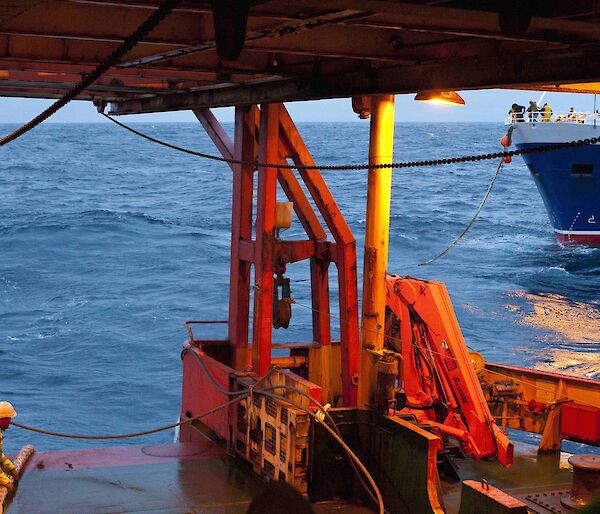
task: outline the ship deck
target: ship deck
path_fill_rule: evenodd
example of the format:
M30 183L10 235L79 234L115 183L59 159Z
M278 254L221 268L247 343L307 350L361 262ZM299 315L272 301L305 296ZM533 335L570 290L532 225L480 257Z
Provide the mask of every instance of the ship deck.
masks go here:
M18 492L6 512L13 514L75 514L142 513L146 514L245 513L253 497L264 488L265 482L252 472L245 463L228 455L223 448L208 440L199 444L190 443L155 446L129 446L83 450L46 452L35 454L29 462L19 484ZM316 504L315 512L324 514L343 511L352 514L366 514L372 510L340 502Z
M34 455L28 464L20 482L18 491L12 503L6 511L10 514L76 514L143 513L148 514L245 513L253 497L264 488L265 482L253 473L249 473L247 464L227 454L225 449L208 440L199 444L191 443L154 446L129 446L97 449L45 452ZM457 464L461 479L482 479L527 502L526 496L535 492L564 491L570 489L571 473L564 455L538 456L533 445L518 444L515 465L507 470L496 463L458 459ZM322 514L341 512L352 514L366 514L373 511L365 507L344 502L314 504L315 512ZM447 512L456 513L459 508L461 483L442 481Z

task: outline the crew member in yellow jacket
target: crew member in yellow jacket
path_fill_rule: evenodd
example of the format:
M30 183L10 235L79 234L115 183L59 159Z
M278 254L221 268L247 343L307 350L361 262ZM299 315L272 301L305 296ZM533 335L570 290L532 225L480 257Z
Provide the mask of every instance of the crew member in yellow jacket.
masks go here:
M550 122L553 113L552 108L547 104L549 103L545 103L542 108L541 110L542 122Z
M14 486L7 473L13 476L15 482L18 478L18 474L13 463L3 454L3 435L5 430L9 427L12 418L16 417L16 412L12 405L8 402L4 401L0 403L0 483L0 487L5 487L9 492L13 490Z

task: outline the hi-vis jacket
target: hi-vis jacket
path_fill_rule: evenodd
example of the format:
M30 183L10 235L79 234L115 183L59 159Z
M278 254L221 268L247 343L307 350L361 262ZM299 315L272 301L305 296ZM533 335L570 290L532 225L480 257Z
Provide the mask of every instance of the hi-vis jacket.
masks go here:
M0 430L0 468L1 466L0 475L0 486L4 486L11 481L6 474L12 472L15 468L14 464L4 455L3 450L3 431Z

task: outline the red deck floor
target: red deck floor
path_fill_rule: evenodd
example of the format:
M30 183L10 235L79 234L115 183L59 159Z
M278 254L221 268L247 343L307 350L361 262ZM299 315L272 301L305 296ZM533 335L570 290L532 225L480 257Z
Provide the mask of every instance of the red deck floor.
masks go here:
M37 453L28 464L20 482L16 496L6 511L10 514L74 514L143 513L148 514L245 513L253 496L262 489L265 483L241 462L228 456L222 448L206 440L203 444L177 444L161 446L131 446L114 448ZM333 503L316 506L319 513L333 512L370 513L368 509Z

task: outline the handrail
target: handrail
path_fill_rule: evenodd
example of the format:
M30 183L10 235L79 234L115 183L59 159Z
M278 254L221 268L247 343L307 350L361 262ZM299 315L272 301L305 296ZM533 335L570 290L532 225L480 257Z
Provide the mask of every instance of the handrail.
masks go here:
M521 114L519 113L509 113L505 118L505 125L509 125L522 122L530 123L547 123L554 122L563 123L596 124L596 122L600 122L600 113L582 112L552 113L548 116L542 111L538 111L536 112L525 112Z
M194 344L194 338L191 324L228 324L228 320L185 320L184 325L188 331L190 344Z

